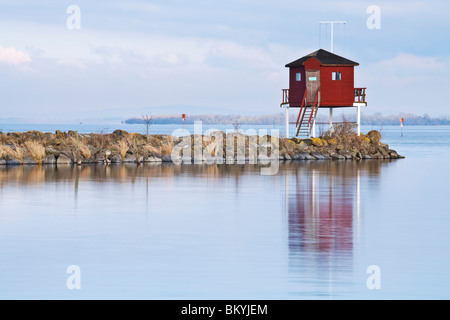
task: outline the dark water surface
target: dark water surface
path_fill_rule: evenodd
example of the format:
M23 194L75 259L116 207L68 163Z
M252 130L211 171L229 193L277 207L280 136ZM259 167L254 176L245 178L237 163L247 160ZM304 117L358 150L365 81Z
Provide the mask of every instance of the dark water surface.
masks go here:
M262 176L256 165L175 165L52 167L0 167L0 299L41 298L234 299L382 299L450 298L450 239L449 180L449 130L412 132L401 138L396 129L384 132L385 140L408 158L394 161L322 161L282 163L276 176ZM81 290L67 290L68 265L78 265L81 270ZM380 267L381 290L369 290L367 268L373 265Z

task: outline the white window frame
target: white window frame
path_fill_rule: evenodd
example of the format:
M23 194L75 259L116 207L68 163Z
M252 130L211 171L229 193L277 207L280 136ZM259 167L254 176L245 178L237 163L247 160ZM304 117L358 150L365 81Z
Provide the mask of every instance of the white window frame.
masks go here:
M341 81L342 79L342 73L340 72L332 72L332 80L335 81Z

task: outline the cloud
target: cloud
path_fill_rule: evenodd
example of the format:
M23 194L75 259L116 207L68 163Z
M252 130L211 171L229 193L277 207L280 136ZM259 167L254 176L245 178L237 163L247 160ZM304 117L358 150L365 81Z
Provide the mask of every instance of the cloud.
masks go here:
M0 48L0 65L14 65L14 68L0 68L4 73L33 68L33 74L23 72L12 80L3 76L4 100L24 110L42 106L49 109L62 106L90 108L173 104L212 105L229 108L253 107L257 110L275 110L280 101L280 89L288 86L288 71L284 65L317 49L319 21L332 18L348 20L345 33L341 28L335 30L335 49L346 49L337 53L359 62L356 85L369 87L371 109L380 110L384 107L396 110L402 106L422 108L437 82L450 85L447 75L450 70L450 63L448 35L443 31L450 20L440 19L449 9L448 1L440 0L403 2L399 0L374 2L382 8L382 30L366 29L367 7L371 2L352 0L333 1L329 0L312 2L306 7L297 0L282 0L276 3L268 0L191 1L179 0L154 1L150 4L142 0L96 1L81 0L77 3L83 11L82 30L67 30L65 25L66 13L56 0L46 0L38 5L26 6L26 0L9 1L4 20L0 18L0 29L9 31L2 36L2 44L9 49ZM18 94L25 86L31 94L22 96ZM445 100L445 93L439 92L433 96Z
M261 48L248 46L243 45L229 41L225 42L220 41L216 43L211 46L210 51L210 59L218 61L219 59L225 61L231 61L235 64L243 66L253 66L258 67L265 66L267 67L272 64L271 58L265 50Z
M450 70L450 57L430 56L417 55L406 53L400 53L389 58L381 60L375 63L360 66L356 70L356 75L355 86L364 86L368 88L368 98L370 110L378 112L411 112L420 114L424 112L424 108L430 113L434 114L444 110L438 102L446 100L446 92L442 90L437 90L435 86L445 87L450 86L450 81L447 74Z
M28 63L32 61L30 56L26 53L22 51L18 50L13 47L5 48L0 46L0 63L5 63L11 65L15 65L17 66L22 65Z
M364 81L367 81L377 86L390 87L405 87L414 83L434 83L438 79L445 80L450 69L450 60L445 57L422 56L404 53L399 53L394 57L382 60L376 63L363 67L362 65L361 70L364 75Z
M436 71L440 71L449 68L448 62L444 61L442 58L425 56L420 56L412 54L403 53L399 53L396 57L390 59L386 59L379 62L375 65L376 68L384 71L382 72L396 72L400 69L404 71L412 72L416 73L420 70L422 72Z
M143 13L156 13L160 11L160 6L153 4L146 3L137 1L128 1L124 2L114 3L109 4L109 3L106 5L125 11L135 11Z
M67 59L61 59L56 61L56 64L65 66L72 67L80 69L83 69L87 66L80 61L75 59L69 58L65 58Z
M95 61L91 61L100 64L114 65L118 67L126 68L128 70L138 70L140 74L143 68L149 68L153 67L162 68L169 68L173 66L182 64L186 65L192 63L188 55L172 51L167 46L166 48L161 44L160 48L168 50L156 51L151 48L146 48L145 46L132 48L133 49L117 47L101 46L92 48L92 53L99 58Z

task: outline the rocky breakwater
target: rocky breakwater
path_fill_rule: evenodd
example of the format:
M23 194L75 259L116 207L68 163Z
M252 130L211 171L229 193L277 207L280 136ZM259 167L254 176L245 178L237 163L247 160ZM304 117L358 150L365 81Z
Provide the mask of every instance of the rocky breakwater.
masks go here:
M72 131L66 132L44 133L36 131L21 133L0 133L0 165L45 165L137 163L160 163L164 162L187 163L242 163L246 161L253 162L270 159L289 160L355 160L378 159L394 159L403 158L394 150L390 149L388 145L381 143L381 134L374 130L365 135L358 136L351 132L343 133L337 131L319 138L307 139L289 139L270 136L247 135L240 133L226 133L217 131L207 135L194 135L182 137L176 137L168 135L151 135L147 136L137 133L130 133L117 129L113 134L80 134Z
M358 136L355 134L337 135L339 134L326 135L320 138L305 139L301 140L294 138L284 143L284 148L280 148L280 153L287 159L299 159L314 160L313 158L320 160L359 160L382 159L401 159L406 157L399 154L388 145L381 142L381 134L377 131L371 131L367 134Z

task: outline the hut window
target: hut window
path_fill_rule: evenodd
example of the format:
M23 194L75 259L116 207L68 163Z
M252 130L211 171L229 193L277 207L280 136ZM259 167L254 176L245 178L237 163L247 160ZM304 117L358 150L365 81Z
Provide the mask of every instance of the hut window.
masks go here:
M332 80L341 80L341 72L332 72Z
M296 80L297 82L301 81L301 73L296 73Z

